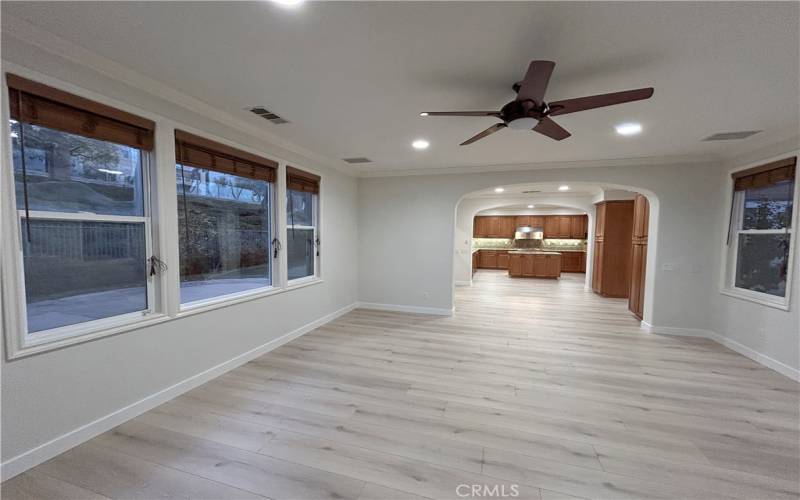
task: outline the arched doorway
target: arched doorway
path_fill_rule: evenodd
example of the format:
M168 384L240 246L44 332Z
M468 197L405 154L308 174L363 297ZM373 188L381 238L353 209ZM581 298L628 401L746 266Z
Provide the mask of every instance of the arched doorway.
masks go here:
M594 272L596 248L603 248L602 244L595 243L595 228L598 219L597 207L609 203L630 206L631 221L627 223L632 227L633 209L637 195L647 204L646 225L649 229L645 238L639 238L639 243L646 245L638 247L640 262L637 273L632 270L633 264L628 266L628 273L639 279L642 274L640 299L636 300L640 318L647 322L652 315L652 293L654 278L655 247L658 219L658 199L651 191L630 186L589 183L531 183L489 187L465 194L459 201L456 207L454 237L453 287L473 286L473 255L484 242L476 245L475 217L498 215L514 216L535 215L546 217L559 215L586 216L586 236L577 244L585 253L585 267L581 277L584 293L591 293L594 275L596 285L599 280ZM599 256L616 266L631 261L634 249L631 230L627 251L617 255L609 255L608 244L606 252L597 252ZM574 284L578 277L573 273L564 273L563 277ZM509 238L503 244L512 249L517 249L518 243ZM640 253L642 248L649 249L644 259ZM597 266L599 271L604 269L601 259ZM457 291L454 287L454 296L458 302ZM504 190L500 193L494 192L500 187ZM623 281L628 282L630 278L625 277Z

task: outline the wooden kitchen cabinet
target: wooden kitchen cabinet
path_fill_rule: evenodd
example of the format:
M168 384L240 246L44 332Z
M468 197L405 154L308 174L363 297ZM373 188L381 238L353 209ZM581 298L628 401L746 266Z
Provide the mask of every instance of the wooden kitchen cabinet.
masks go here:
M511 253L509 256L509 276L513 277L534 278L556 278L560 277L561 267L561 256L557 254L536 254L532 253L526 254Z
M561 272L585 272L585 252L561 252Z
M473 224L473 237L480 238L513 238L516 227L516 216L475 216Z
M497 251L497 269L508 269L509 263L509 255L507 251Z
M597 214L594 249L592 287L595 292L604 296L624 298L629 297L631 273L631 245L633 230L633 216L634 200L616 200L603 202L596 204Z
M479 250L479 267L493 269L497 268L497 252L490 250Z
M588 216L584 215L571 216L570 237L572 239L587 239L588 235Z
M633 223L631 243L631 272L629 302L629 310L640 320L643 316L644 296L649 224L649 202L643 195L637 194L634 201L633 216Z

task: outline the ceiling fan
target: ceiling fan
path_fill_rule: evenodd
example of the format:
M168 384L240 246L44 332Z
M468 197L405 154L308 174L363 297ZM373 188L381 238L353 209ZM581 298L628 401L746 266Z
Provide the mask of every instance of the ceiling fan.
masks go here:
M503 106L500 111L430 112L421 112L420 116L465 116L476 117L489 116L498 118L503 121L492 126L461 143L462 146L471 144L506 127L517 130L532 130L559 141L569 137L570 133L549 117L651 98L654 91L652 87L564 100L547 103L543 98L556 62L534 60L530 64L523 80L511 86L517 94L516 99Z

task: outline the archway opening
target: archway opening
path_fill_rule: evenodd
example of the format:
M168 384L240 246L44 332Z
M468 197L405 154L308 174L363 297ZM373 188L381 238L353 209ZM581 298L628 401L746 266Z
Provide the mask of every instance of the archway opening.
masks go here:
M457 205L454 235L454 293L456 310L470 301L483 300L527 302L534 310L546 301L546 297L566 297L590 307L607 305L620 316L647 321L651 316L658 206L654 193L631 186L609 185L598 183L555 183L549 182L490 187L464 195ZM561 314L579 313L578 309L564 309L561 303Z

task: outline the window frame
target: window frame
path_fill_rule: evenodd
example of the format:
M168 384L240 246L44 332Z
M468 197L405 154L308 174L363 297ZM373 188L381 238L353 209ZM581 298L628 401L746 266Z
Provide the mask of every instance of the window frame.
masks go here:
M723 236L722 255L723 271L720 275L719 292L724 295L745 300L766 306L786 311L790 311L792 286L795 261L796 235L795 229L798 223L798 215L797 202L800 197L800 184L796 175L793 190L793 208L790 228L778 229L741 229L744 216L745 191L735 191L735 180L731 175L738 172L793 156L800 158L800 151L789 153L751 163L741 167L737 167L728 171L728 190L725 221L730 225L730 235L726 232ZM785 295L781 297L736 286L736 276L739 252L739 234L788 234L790 238L789 244Z
M320 187L318 193L312 193L312 222L313 226L300 225L296 224L292 226L286 220L285 235L285 239L287 243L286 258L287 266L286 270L287 282L287 287L296 287L303 284L321 280L320 264L322 252L319 247L321 247L320 230L319 228L321 219L320 202L322 190L322 182L320 178ZM302 230L313 229L314 255L313 263L314 269L313 274L292 279L288 279L288 247L289 231L293 228ZM289 191L288 186L285 190L286 194L285 198L287 206ZM316 172L309 171L319 176ZM316 241L320 241L319 245Z
M153 150L142 150L144 193L149 226L145 228L148 256L155 254L169 265L166 271L148 279L148 309L150 313L137 312L61 327L57 335L42 335L58 329L36 332L37 340L34 344L27 339L27 315L24 288L24 267L22 257L22 233L16 199L10 121L9 93L4 71L0 82L5 88L0 90L0 135L5 154L0 155L0 228L10 237L0 238L0 324L4 333L5 357L9 361L72 346L247 302L322 283L322 255L315 259L315 275L287 282L286 235L286 203L277 202L285 198L287 185L286 170L288 162L277 155L224 138L213 132L198 129L188 124L150 112L62 80L44 75L10 63L6 69L22 77L106 106L150 120L154 123ZM216 298L212 301L197 302L190 308L180 308L179 245L177 207L177 187L174 170L176 163L175 130L182 130L199 136L212 137L214 141L259 156L273 159L278 164L276 178L271 187L273 229L272 238L277 238L282 246L277 257L272 260L272 285ZM320 177L320 191L316 198L316 237L319 237L323 199L321 195L323 175L315 170L303 169Z

